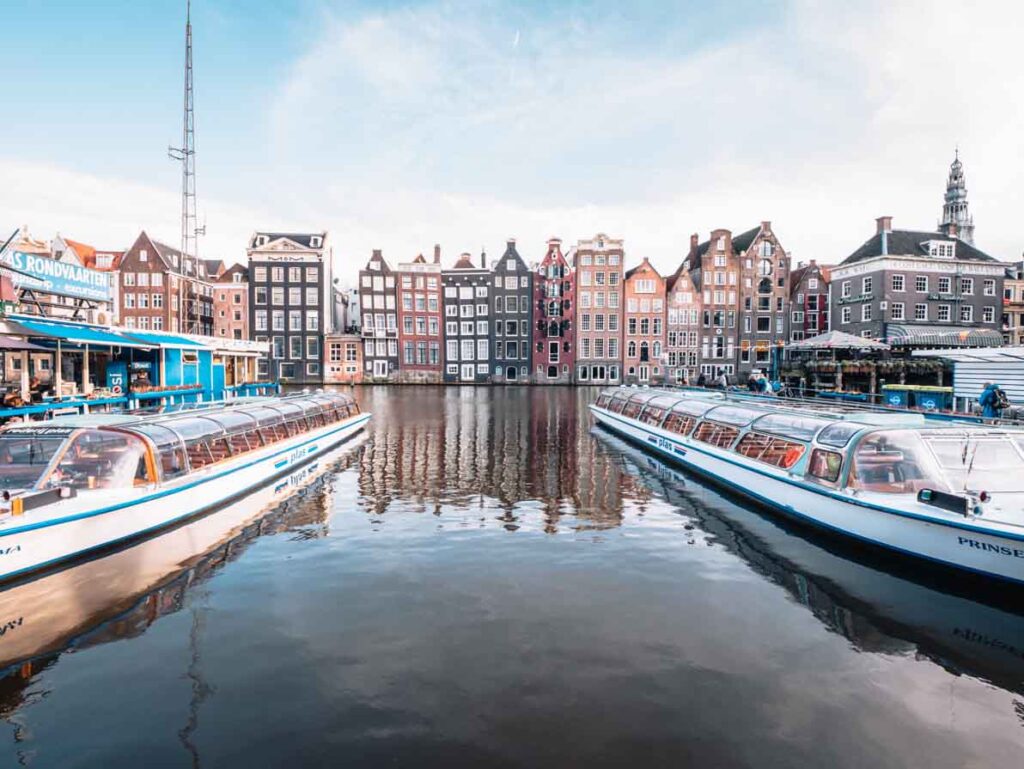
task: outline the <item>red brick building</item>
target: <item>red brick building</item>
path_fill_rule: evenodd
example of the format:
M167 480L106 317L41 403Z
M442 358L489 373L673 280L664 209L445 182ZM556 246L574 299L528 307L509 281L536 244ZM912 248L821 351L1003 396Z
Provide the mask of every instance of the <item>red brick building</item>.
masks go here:
M198 333L205 335L213 335L213 286L208 281L184 276L183 254L178 250L152 239L143 231L121 259L120 272L121 285L118 315L123 326L143 330Z
M356 384L363 382L363 342L360 334L350 333L326 334L325 341L324 384Z
M643 384L664 382L665 365L662 359L666 340L665 317L666 282L645 256L640 265L627 271L624 277L625 320L623 362L623 383L628 384Z
M440 383L443 378L443 311L440 254L440 246L434 246L433 262L428 262L421 253L412 262L399 264L396 270L398 301L398 342L399 354L398 381L413 383Z
M548 241L546 254L537 267L534 282L535 310L533 363L536 384L571 384L575 370L575 276L561 249L561 239L553 238Z

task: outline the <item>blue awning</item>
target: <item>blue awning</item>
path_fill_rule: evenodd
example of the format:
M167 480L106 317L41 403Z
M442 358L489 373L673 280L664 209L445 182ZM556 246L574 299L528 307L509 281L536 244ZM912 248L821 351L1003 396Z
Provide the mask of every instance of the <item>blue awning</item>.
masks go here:
M63 323L50 320L30 319L22 317L12 318L19 326L27 329L29 335L79 345L93 345L119 347L152 348L158 346L133 337L125 335L109 329L77 323Z
M157 333L141 332L133 329L129 331L133 339L134 338L150 344L148 346L167 348L208 349L207 345L184 336L167 333Z

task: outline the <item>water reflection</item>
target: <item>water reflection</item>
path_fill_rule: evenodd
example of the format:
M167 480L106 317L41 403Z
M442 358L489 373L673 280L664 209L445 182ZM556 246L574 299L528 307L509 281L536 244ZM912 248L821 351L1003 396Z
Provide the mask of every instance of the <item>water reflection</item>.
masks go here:
M375 387L356 391L363 408L375 414L367 434L317 483L273 509L255 497L132 548L0 592L0 709L19 757L44 752L52 765L92 738L67 725L67 716L102 696L108 719L127 726L120 748L176 752L181 764L238 766L340 762L395 763L395 751L417 765L681 765L768 765L898 765L916 758L926 736L954 707L954 681L971 686L962 704L981 737L948 728L950 740L929 749L933 765L957 765L990 749L994 758L1021 740L1005 731L1024 724L1024 615L1019 596L986 584L944 577L811 534L743 504L592 425L585 407L595 395L585 389ZM132 700L134 687L168 693L168 714ZM849 747L875 745L874 762ZM842 726L839 739L817 719Z
M1009 586L934 570L817 533L743 503L694 476L685 473L600 428L594 428L599 442L621 454L623 471L635 475L688 516L714 542L737 554L757 573L783 587L828 628L845 636L858 650L894 655L914 654L930 659L955 674L976 676L1010 691L1024 693L1024 596Z
M589 389L456 387L447 389L378 387L357 392L363 408L373 411L372 443L363 453L360 465L360 490L366 510L379 516L397 504L396 512L438 512L446 505L472 510L497 506L506 529L515 530L523 514L540 511L547 531L555 534L564 515L571 516L571 530L609 528L622 523L624 494L640 501L648 492L630 476L621 474L614 459L593 442L587 404L593 395Z

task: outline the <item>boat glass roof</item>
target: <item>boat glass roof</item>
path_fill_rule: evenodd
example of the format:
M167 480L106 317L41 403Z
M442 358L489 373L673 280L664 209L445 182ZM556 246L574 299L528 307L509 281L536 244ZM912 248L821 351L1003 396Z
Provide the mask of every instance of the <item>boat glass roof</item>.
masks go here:
M763 412L752 409L733 406L717 406L704 415L706 419L735 426L744 426L749 424L759 417L763 416Z
M786 413L771 413L758 418L753 425L753 429L762 432L770 433L805 441L811 441L818 431L833 424L831 421L825 419Z

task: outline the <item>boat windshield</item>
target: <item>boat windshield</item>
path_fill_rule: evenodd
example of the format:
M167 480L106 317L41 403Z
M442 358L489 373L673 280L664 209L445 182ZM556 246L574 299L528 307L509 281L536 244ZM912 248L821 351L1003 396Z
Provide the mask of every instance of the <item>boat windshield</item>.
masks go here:
M0 490L11 489L26 489L34 487L57 452L67 439L68 433L49 435L25 431L0 431Z
M135 435L111 430L91 429L80 433L72 441L45 483L45 487L67 486L78 489L117 489L146 484L150 481L146 462L147 449L143 441Z
M1024 492L1024 456L1021 452L1020 445L1024 438L1013 439L1007 434L973 434L969 432L958 434L937 434L924 436L925 442L935 456L952 491Z
M866 436L858 443L854 452L853 463L847 486L853 489L897 494L916 493L922 489L949 490L943 474L933 456L926 447L919 433L911 430L886 430L872 433Z

